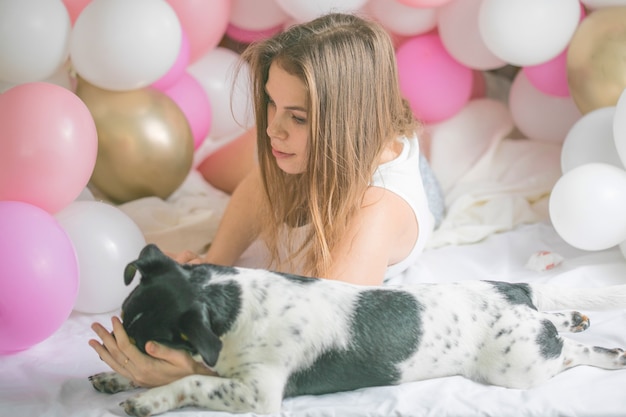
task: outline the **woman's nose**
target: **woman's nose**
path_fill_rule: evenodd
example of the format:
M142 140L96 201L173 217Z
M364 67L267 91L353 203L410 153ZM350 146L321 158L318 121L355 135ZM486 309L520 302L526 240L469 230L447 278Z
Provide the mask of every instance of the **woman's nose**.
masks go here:
M286 137L286 131L283 127L282 120L278 114L274 114L273 117L268 118L267 135L273 138L282 139Z

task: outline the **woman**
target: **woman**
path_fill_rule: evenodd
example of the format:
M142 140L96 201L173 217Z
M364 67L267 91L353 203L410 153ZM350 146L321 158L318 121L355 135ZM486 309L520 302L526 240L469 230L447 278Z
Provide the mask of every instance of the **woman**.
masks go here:
M420 152L416 132L419 127L399 89L394 49L387 33L377 24L351 15L329 14L308 23L294 26L270 39L251 45L241 56L250 65L256 120L256 140L258 164L236 187L212 244L204 258L187 253L176 258L180 261L207 262L226 265L242 264L256 248L261 248L263 256L254 256L253 266L367 285L381 285L385 278L400 273L410 265L422 250L434 227L434 217L430 211L420 172ZM171 350L152 342L146 344L147 357L130 344L119 319L113 318L114 339L99 323L92 326L104 343L93 340L89 343L112 368L142 386L160 385L192 373L211 373L207 369L193 362L186 353Z

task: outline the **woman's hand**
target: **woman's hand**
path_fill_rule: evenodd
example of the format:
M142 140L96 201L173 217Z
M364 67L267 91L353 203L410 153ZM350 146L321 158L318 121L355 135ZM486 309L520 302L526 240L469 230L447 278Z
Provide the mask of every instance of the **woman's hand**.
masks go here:
M199 264L205 262L204 258L189 250L176 254L167 252L166 255L173 259L177 262L181 264Z
M192 359L188 352L172 349L152 341L146 343L145 349L150 356L144 354L135 346L131 343L119 318L113 316L112 320L113 330L113 335L99 323L93 323L92 328L101 340L102 343L94 339L90 340L89 344L112 369L130 380L138 387L153 387L167 384L186 376L194 374L217 375L204 365Z

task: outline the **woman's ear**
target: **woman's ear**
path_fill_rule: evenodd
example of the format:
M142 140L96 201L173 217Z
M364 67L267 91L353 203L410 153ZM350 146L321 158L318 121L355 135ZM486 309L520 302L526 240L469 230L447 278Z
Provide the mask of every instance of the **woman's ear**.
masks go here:
M179 325L181 336L187 340L198 352L208 366L213 367L217 361L220 352L222 347L222 342L212 329L207 309L198 303L194 303L194 305L181 316L179 320Z

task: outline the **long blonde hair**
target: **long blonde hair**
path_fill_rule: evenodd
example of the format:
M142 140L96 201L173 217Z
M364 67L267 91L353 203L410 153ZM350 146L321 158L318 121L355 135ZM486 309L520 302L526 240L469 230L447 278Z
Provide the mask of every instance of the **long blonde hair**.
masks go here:
M249 63L256 121L258 158L266 195L265 217L260 232L270 251L273 263L267 266L280 270L290 269L297 258L303 259L304 274L323 277L333 261L331 252L344 234L350 221L361 207L364 194L378 165L381 153L390 141L401 135L411 135L417 126L409 107L400 93L393 45L386 31L376 23L349 14L328 14L307 23L293 26L272 38L250 45L242 54L243 62ZM289 73L300 78L308 91L309 133L307 170L302 174L290 175L280 169L271 153L270 140L267 134L267 96L265 91L270 65L274 62ZM281 259L279 249L280 230L284 224L294 227L309 224L309 234L299 247L285 259Z

